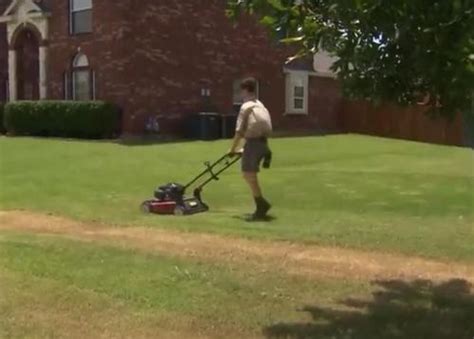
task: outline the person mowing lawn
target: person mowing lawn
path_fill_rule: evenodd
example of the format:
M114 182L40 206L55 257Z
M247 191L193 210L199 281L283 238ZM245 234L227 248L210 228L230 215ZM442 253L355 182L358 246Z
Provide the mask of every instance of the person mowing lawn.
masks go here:
M229 154L234 155L242 152L240 146L243 139L245 139L241 163L243 176L250 188L254 198L256 207L256 211L250 216L249 221L265 220L268 212L271 208L270 204L263 196L258 177L258 173L263 160L263 168L269 168L271 163L272 153L268 144L268 138L272 131L272 123L270 115L264 104L256 98L257 81L251 77L242 81L241 86L241 96L244 102L242 106L237 120L236 131Z

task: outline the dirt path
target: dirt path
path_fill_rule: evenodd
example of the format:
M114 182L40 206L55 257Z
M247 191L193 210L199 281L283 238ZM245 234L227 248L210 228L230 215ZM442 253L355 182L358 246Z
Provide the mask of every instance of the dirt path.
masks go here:
M25 231L43 234L52 234L85 241L93 241L153 252L203 259L210 261L254 265L262 270L282 271L291 274L313 277L347 278L368 280L381 279L427 279L438 281L460 278L474 283L474 265L435 261L414 257L327 247L313 246L283 242L260 241L206 234L185 233L145 228L115 228L100 224L86 224L58 217L15 211L13 212L0 212L0 229Z

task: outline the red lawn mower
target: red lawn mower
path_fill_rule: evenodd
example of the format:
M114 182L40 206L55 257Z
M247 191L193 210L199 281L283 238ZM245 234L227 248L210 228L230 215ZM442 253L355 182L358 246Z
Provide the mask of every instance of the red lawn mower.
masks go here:
M151 213L163 215L177 215L175 216L191 215L209 211L209 206L202 201L202 191L205 186L211 182L219 180L219 176L241 159L241 155L237 155L233 156L226 154L214 163L205 162L206 169L188 183L189 184L183 185L176 183L169 183L156 189L154 194L155 198L142 203L141 208L145 213ZM195 186L192 197L185 197L186 192L191 186Z

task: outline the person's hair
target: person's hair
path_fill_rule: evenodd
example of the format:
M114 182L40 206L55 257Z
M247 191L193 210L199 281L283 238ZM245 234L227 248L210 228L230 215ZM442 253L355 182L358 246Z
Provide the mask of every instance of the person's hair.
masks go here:
M249 92L250 93L255 94L257 89L257 80L254 78L247 78L243 80L242 81L240 87L243 90L245 90Z

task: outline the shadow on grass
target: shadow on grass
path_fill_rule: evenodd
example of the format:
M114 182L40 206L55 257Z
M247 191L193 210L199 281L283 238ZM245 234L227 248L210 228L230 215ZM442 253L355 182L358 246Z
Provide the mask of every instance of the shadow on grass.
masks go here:
M474 296L471 291L472 285L463 280L452 280L448 282L438 284L425 280L420 280L409 282L398 280L377 281L373 283L376 287L371 300L348 299L341 302L341 308L326 308L314 306L303 307L302 311L308 313L313 320L307 323L281 323L265 328L264 333L267 338L278 338L294 339L299 338L371 339L474 339Z
M273 221L277 220L277 217L273 215L268 215L262 219L260 219L254 220L252 214L244 214L242 215L236 215L232 216L233 219L237 219L245 222L252 223L269 223Z

